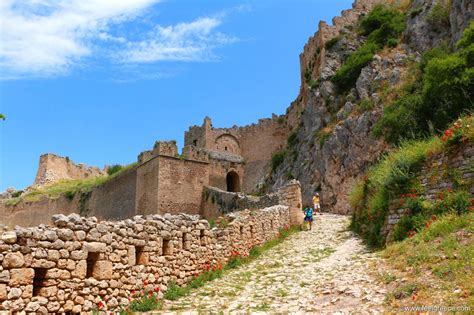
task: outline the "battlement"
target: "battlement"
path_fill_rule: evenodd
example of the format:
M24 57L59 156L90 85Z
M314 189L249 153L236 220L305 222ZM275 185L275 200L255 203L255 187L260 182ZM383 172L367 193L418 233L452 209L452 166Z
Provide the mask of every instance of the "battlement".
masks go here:
M176 141L156 141L152 150L143 151L139 155L137 159L140 164L144 163L158 156L162 156L177 157L179 156Z

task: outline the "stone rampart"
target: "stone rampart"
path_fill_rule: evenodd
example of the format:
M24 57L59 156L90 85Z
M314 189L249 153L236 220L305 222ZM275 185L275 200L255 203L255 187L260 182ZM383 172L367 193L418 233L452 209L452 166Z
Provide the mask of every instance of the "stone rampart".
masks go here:
M12 312L37 312L41 313L86 312L96 309L99 303L103 304L102 310L117 310L118 306L128 304L133 291L141 289L144 285L152 290L158 287L163 292L171 282L183 285L205 270L207 265L226 261L233 251L246 255L252 247L277 237L280 229L290 225L289 211L287 206L274 206L256 211L244 211L228 215L229 224L224 228L210 228L207 221L191 215L164 215L136 216L132 219L115 222L107 221L99 222L95 217L83 218L76 214L53 216L53 226L42 225L32 228L19 228L2 234L0 242L0 310Z

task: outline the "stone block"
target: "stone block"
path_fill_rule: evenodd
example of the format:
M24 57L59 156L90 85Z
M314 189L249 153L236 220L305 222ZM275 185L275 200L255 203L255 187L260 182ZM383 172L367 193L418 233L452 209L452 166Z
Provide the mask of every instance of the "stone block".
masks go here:
M113 271L113 267L112 262L103 260L100 260L95 263L92 273L92 275L95 279L100 280L110 280L112 277Z
M21 268L19 269L11 269L10 272L10 279L9 284L11 287L15 287L21 285L33 284L34 273L34 269L30 268Z
M4 270L0 272L0 282L7 283L10 281L10 274L8 270Z
M56 263L52 261L49 261L45 259L33 259L32 264L31 262L31 267L36 268L46 268L46 269L55 267L56 265Z
M71 273L72 277L76 278L83 279L86 277L87 269L87 263L85 260L81 260L76 263L75 269L71 271Z
M22 293L22 290L19 288L11 288L9 292L8 293L7 298L11 300L14 299L20 298Z
M0 301L2 301L6 299L7 299L7 293L6 284L0 284Z
M95 242L84 242L83 246L83 250L87 252L91 252L95 253L100 252L105 252L106 250L106 245L105 243Z
M12 244L16 243L17 239L17 235L16 232L12 231L7 231L3 233L1 237L1 240L7 244Z
M128 258L128 264L132 266L134 266L136 263L136 250L134 246L129 246L127 254Z
M33 284L28 285L24 286L22 294L21 298L28 299L32 298L33 294Z
M58 291L58 288L55 286L51 286L47 287L42 287L38 289L38 295L44 297L49 298L47 297L52 297L56 295Z
M82 260L87 259L87 254L88 252L84 250L74 250L76 251L72 251L70 257L74 260Z
M23 255L19 252L16 252L12 253L7 253L5 256L2 264L4 268L18 268L23 266L25 262Z

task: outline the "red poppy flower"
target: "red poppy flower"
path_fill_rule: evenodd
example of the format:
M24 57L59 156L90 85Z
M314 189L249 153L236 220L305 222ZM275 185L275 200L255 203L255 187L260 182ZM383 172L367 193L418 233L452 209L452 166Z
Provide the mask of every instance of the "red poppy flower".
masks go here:
M159 292L160 291L160 287L155 287L154 290L154 292Z
M145 286L149 284L148 283L145 279L145 281L143 281L143 285Z
M104 306L104 304L101 300L98 304L98 308L103 308Z

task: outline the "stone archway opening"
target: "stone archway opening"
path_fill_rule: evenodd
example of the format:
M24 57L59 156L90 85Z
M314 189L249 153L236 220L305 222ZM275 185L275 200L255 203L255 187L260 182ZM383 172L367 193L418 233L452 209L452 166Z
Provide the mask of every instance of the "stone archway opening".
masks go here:
M228 173L226 177L227 187L227 191L230 192L240 192L240 182L239 175L234 171L232 171Z

